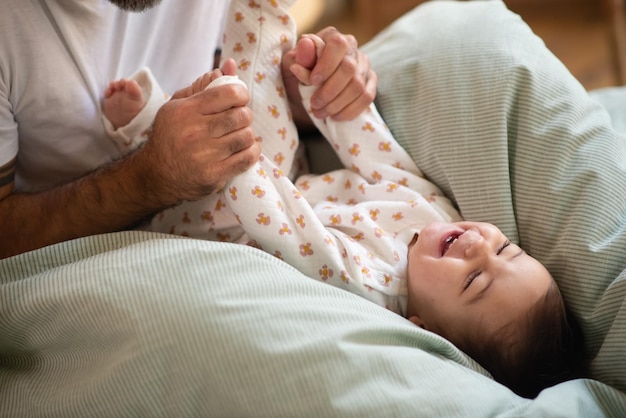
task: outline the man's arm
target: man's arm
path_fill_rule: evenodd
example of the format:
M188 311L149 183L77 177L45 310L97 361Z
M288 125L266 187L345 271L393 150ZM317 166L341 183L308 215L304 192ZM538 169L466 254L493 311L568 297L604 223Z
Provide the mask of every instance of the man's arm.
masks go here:
M0 257L6 257L62 241L89 235L122 230L164 206L147 191L141 181L141 176L133 163L136 158L130 158L113 163L104 168L82 178L54 189L39 193L10 193L0 201L0 216L3 234L3 238L0 242Z
M187 89L182 90L160 109L156 117L150 138L144 146L125 158L111 163L79 179L56 188L39 193L12 192L15 161L0 168L0 229L2 236L0 243L0 259L16 254L66 240L96 234L122 230L139 222L149 215L185 200L196 200L220 187L231 177L244 171L259 158L260 148L250 127L252 115L246 105L249 99L247 90L238 86L228 85L190 95Z

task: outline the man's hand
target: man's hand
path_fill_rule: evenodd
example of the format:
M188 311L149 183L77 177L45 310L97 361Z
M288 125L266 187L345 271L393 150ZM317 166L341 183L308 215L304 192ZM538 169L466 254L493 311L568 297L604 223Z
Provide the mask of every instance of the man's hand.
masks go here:
M229 75L234 74L234 67L226 63L222 70L215 70L197 79L191 86L176 93L171 100L160 109L155 120L150 138L140 152L145 155L139 158L153 188L152 193L165 206L170 206L184 200L196 200L218 189L230 178L243 172L258 160L261 149L250 126L253 119L252 111L246 106L249 101L249 93L244 87L232 84L220 86L205 90L206 86L222 73Z
M230 58L225 61L220 70L216 68L211 71L206 73L199 77L190 85L177 91L172 97L172 99L180 99L189 97L204 90L210 83L222 75L235 76L237 69L237 65L233 59Z
M211 81L210 77L200 79L189 87L178 92L161 108L156 117L150 137L143 147L130 154L74 181L40 193L13 192L14 161L0 168L0 228L7 239L0 240L0 259L5 257L70 239L126 229L154 214L183 200L196 200L218 189L230 178L248 169L260 157L260 145L251 129L252 113L247 106L249 98L247 90L242 86L231 84L205 90L202 86ZM229 74L229 68L225 66L222 71Z
M314 116L321 118L330 117L335 120L350 120L356 117L372 103L375 97L377 84L377 76L370 66L369 58L359 50L356 39L351 35L344 35L332 26L324 29L316 34L325 42L325 48L311 72L311 80L312 84L320 87L311 98L311 106ZM296 62L295 48L284 54L282 62L282 71L284 80L294 116L299 123L305 123L309 120L302 106L298 88L298 81L290 69Z

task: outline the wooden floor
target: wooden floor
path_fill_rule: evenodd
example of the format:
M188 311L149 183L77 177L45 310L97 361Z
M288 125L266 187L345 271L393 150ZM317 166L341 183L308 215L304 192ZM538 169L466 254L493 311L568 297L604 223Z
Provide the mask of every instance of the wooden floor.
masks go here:
M608 9L608 3L622 0L505 0L509 8L519 14L544 41L549 49L561 60L588 90L625 84L619 51L621 42L626 42L626 35L621 27L616 30L614 22L622 26L625 16L616 16L614 11ZM362 45L377 31L393 20L396 16L382 13L385 2L378 0L354 0L345 2L345 6L341 8L335 7L334 13L321 19L313 29L328 25L334 25L343 32L354 34ZM388 0L397 2L393 13L399 14L424 1L420 0Z

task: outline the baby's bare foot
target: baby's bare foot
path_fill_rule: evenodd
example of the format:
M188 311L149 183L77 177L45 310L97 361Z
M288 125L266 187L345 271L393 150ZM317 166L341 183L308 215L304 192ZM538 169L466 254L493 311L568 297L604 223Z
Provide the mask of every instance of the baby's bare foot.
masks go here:
M136 80L122 79L111 82L104 93L103 108L103 113L109 120L115 129L125 126L139 113L146 103L146 99L144 96L143 90Z

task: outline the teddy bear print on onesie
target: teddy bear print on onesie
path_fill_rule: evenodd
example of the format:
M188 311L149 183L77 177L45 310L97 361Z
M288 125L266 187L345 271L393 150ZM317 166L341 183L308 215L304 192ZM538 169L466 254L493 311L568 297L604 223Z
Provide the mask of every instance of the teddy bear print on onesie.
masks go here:
M286 173L285 157L293 155L296 145L289 135L280 116L290 114L282 83L279 64L283 41L281 30L286 25L294 25L287 9L294 1L259 0L232 2L224 43L225 48L238 63L239 75L251 90L252 101L250 105L255 116L253 127L262 141L261 160L245 173L230 180L221 192L224 200L245 232L243 236L248 242L284 260L308 276L351 291L401 314L405 314L407 289L407 247L414 234L430 222L460 220L460 215L435 186L426 180L407 153L397 144L373 105L355 120L348 122L313 119L316 125L333 146L345 168L320 176L306 175L297 180L297 188ZM306 109L316 87L301 86L301 95ZM252 56L258 59L249 60L245 46L250 47ZM271 33L280 36L273 43Z
M257 141L261 142L264 159L270 159L273 163L273 176L287 173L292 180L297 172L302 172L305 166L303 154L299 147L297 128L292 119L281 74L281 61L283 53L295 47L296 25L289 13L289 8L296 0L232 0L225 23L222 47L222 61L232 57L237 65L237 75L250 91L250 107L254 112L253 128ZM162 212L151 221L151 230L211 240L250 244L249 239L227 204L225 197L236 197L239 191L232 187L193 202L185 202L179 206ZM210 88L224 81L218 79L206 88ZM252 171L245 175L250 176Z

